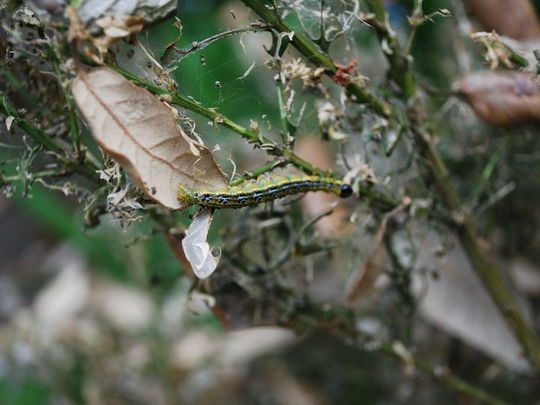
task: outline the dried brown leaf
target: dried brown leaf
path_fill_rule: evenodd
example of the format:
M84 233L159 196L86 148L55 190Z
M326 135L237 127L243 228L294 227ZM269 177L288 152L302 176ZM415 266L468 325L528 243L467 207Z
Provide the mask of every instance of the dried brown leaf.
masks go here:
M458 92L473 109L479 118L489 123L497 125L511 125L527 123L540 122L540 85L538 81L538 77L531 74L519 72L496 72L486 71L472 74L462 79L458 86Z
M187 137L177 124L174 113L149 92L135 85L119 74L107 68L97 68L89 72L80 73L73 83L72 92L79 108L90 126L93 136L105 151L118 160L137 182L146 194L167 208L174 209L183 208L176 197L178 184L182 184L190 188L223 188L226 184L226 177L215 162L209 149Z

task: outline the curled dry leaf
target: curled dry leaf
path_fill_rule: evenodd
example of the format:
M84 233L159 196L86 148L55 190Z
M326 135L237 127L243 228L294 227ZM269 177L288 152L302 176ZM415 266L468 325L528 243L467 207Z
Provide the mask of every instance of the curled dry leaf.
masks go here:
M182 207L176 197L178 185L182 184L190 188L221 188L226 186L226 178L214 160L210 150L187 137L177 124L174 113L149 92L135 85L116 72L106 68L98 68L88 72L80 73L73 82L72 91L75 101L89 125L94 137L103 149L122 164L146 194L167 208L178 209Z
M467 0L465 3L478 22L487 30L494 30L501 34L518 40L540 38L540 24L533 6L529 0Z
M457 87L457 92L473 109L479 118L489 123L497 125L511 125L527 123L540 122L540 90L539 77L532 74L517 72L493 72L489 71L474 73L461 80Z

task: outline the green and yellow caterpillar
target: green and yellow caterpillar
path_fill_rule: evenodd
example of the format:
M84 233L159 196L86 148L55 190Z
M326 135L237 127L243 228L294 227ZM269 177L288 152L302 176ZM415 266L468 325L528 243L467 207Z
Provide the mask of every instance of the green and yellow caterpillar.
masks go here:
M179 187L178 199L188 205L198 205L213 208L239 208L255 205L294 194L312 191L322 191L335 194L343 198L349 197L353 193L351 185L329 177L309 176L266 176L256 180L246 181L236 186L230 186L224 189L206 190L196 190L187 188L181 185Z

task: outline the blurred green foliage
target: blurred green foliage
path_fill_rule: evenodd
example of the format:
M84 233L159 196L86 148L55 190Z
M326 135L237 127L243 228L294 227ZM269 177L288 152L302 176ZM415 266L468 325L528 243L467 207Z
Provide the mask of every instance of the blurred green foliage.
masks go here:
M6 379L0 376L0 404L5 405L47 405L51 403L51 389L49 385L42 381L29 377L17 383L15 383L13 379Z

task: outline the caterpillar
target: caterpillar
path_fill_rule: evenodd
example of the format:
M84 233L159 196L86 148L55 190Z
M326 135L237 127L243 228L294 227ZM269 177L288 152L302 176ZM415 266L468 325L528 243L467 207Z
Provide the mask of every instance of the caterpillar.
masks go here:
M239 208L256 205L267 201L271 201L289 195L311 191L323 191L335 194L343 198L349 197L353 191L351 186L341 181L329 177L309 176L267 176L254 181L246 181L237 186L228 186L227 188L211 190L195 190L180 185L177 197L179 200L189 205L199 205L212 208Z

